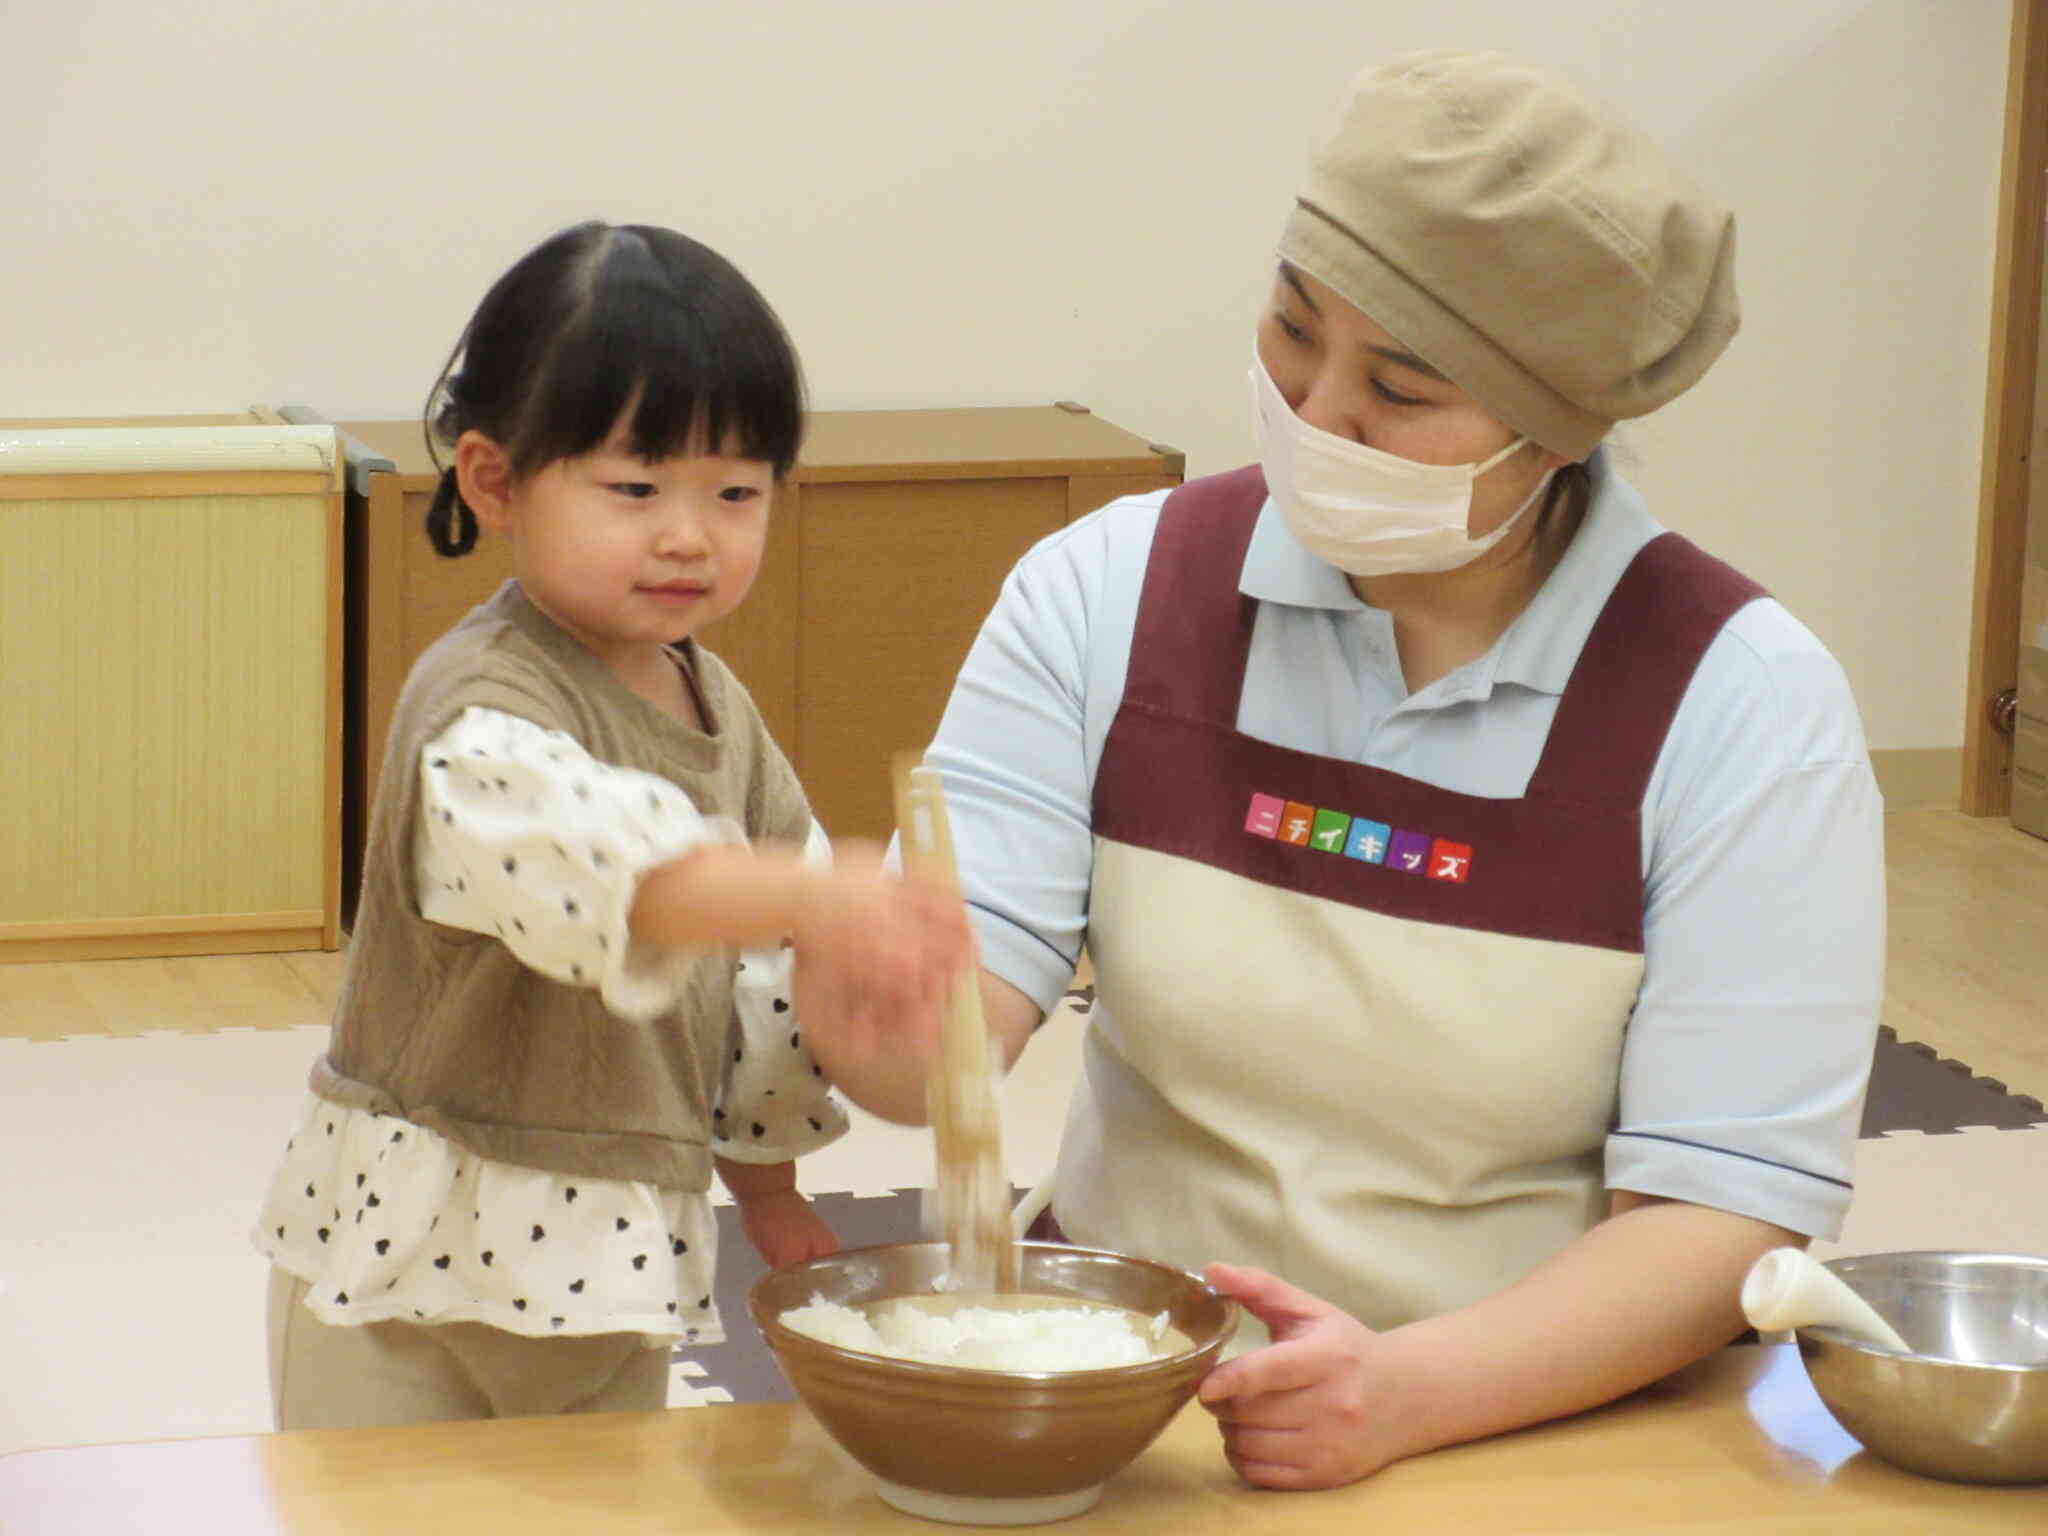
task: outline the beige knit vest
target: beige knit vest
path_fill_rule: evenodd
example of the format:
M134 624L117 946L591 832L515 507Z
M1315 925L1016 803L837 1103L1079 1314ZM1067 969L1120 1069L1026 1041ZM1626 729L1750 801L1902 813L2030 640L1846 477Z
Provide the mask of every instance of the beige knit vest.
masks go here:
M522 965L498 939L429 922L421 916L412 889L422 750L469 706L490 707L569 734L599 761L661 775L679 785L704 814L730 817L754 840L802 844L811 817L800 787L742 685L716 657L691 643L681 651L710 731L692 730L640 699L509 583L429 649L414 667L396 706L374 803L360 902L328 1051L313 1066L311 1088L333 1102L402 1116L492 1160L596 1178L634 1179L697 1192L709 1188L709 1119L733 1044L732 951L708 951L690 972L682 1005L666 1017L639 1024L609 1014L595 990L559 984Z

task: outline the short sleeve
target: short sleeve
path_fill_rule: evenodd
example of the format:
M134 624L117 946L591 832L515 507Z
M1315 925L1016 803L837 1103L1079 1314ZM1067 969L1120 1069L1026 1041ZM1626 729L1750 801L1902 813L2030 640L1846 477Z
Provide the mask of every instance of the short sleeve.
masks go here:
M1775 604L1759 603L1736 618L1711 648L1672 728L1646 810L1645 978L1624 1045L1617 1125L1606 1149L1608 1186L1725 1209L1819 1237L1837 1235L1851 1196L1854 1153L1882 998L1885 913L1882 808L1846 679L1826 652Z
M713 1112L713 1151L719 1156L746 1163L779 1163L816 1150L838 1139L849 1128L848 1116L803 1038L801 1021L793 1004L793 951L786 947L743 951L734 982L735 1021L720 1099ZM822 830L813 821L804 851L805 862L829 866L832 857Z
M635 1020L659 1017L679 1002L689 956L633 941L627 923L642 875L705 842L745 840L731 822L704 817L679 787L659 776L600 763L567 734L500 711L471 706L421 751L420 826L415 842L415 880L421 914L433 922L498 937L526 965L560 983L597 988L610 1010Z
M963 890L986 968L1018 987L1049 1013L1071 980L1085 935L1094 855L1091 803L1095 754L1120 689L1135 601L1133 588L1121 626L1103 623L1107 571L1126 561L1141 572L1161 496L1115 501L1032 548L1010 573L965 660L925 761L941 774ZM1089 715L1098 644L1112 649L1117 686L1097 698L1102 718Z

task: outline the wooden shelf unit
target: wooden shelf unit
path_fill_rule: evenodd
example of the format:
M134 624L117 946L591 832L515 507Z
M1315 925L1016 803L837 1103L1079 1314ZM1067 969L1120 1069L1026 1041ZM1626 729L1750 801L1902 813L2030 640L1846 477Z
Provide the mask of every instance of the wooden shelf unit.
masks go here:
M334 948L339 944L343 463L331 430L290 427L261 408L242 416L0 421L0 666L0 788L11 813L0 824L0 961L41 961Z

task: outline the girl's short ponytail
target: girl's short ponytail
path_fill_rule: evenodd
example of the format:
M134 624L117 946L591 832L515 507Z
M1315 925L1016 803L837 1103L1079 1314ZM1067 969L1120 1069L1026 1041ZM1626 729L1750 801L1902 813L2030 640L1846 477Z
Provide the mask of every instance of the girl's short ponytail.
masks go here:
M479 531L477 518L461 497L455 467L449 466L442 471L436 490L425 517L425 531L436 553L445 557L457 557L468 554L475 546Z
M466 555L474 548L480 532L476 517L462 498L454 464L442 464L437 442L453 446L468 425L459 396L463 382L455 367L469 336L467 328L431 391L426 410L425 432L428 455L441 472L423 523L431 546L439 556L451 558Z

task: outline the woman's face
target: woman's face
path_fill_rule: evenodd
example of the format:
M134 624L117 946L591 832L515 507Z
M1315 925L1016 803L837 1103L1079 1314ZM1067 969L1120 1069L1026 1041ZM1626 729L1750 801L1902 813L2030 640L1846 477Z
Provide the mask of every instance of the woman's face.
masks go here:
M1256 330L1257 353L1281 395L1302 420L1322 430L1411 461L1439 465L1477 463L1513 443L1516 434L1335 291L1307 273L1283 261ZM1492 530L1523 504L1545 472L1567 461L1531 443L1476 480L1467 532L1476 538Z

